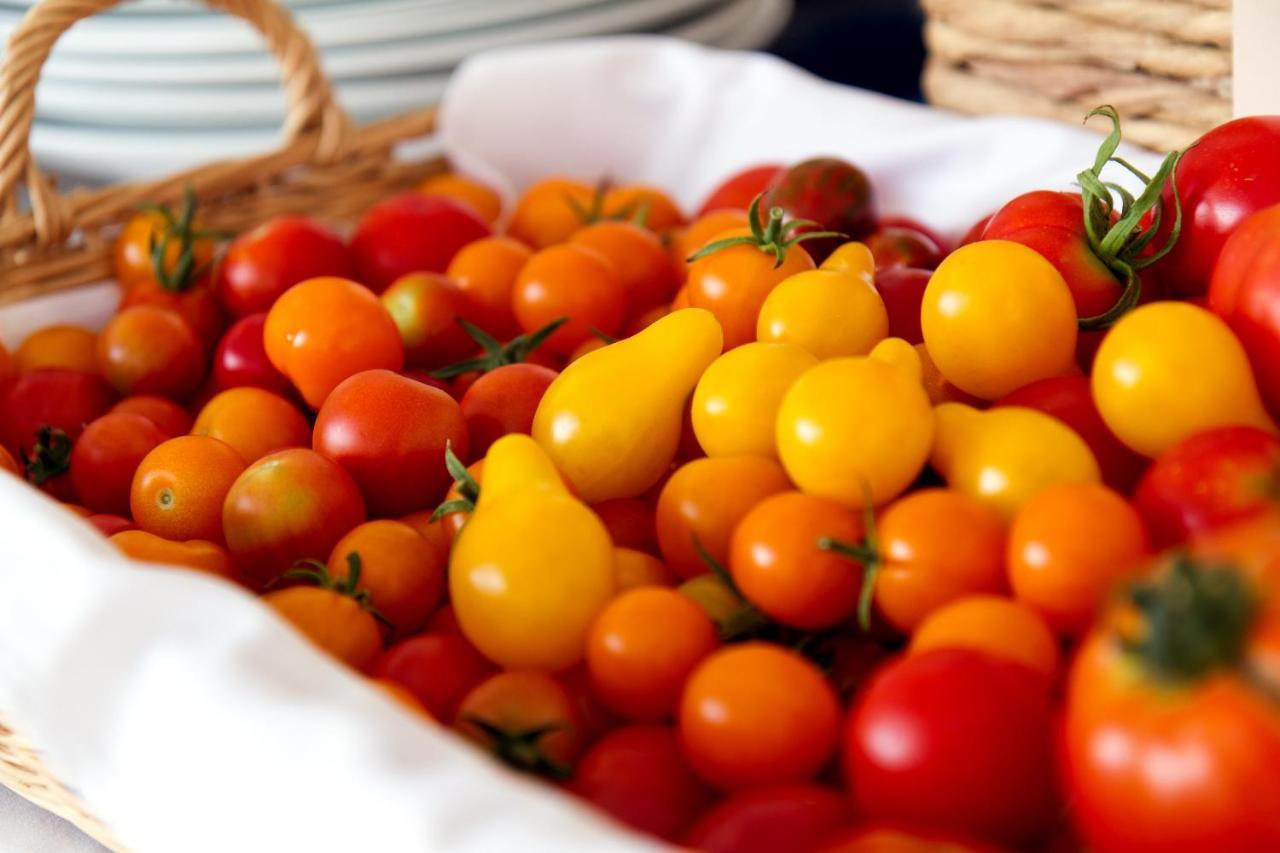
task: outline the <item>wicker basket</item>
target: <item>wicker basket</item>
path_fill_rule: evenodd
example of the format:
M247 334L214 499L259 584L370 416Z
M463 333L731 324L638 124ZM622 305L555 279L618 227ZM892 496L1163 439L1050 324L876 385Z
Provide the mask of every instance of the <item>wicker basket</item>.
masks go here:
M428 108L357 128L337 103L311 43L287 12L270 0L203 0L208 6L245 19L261 33L280 66L289 103L282 146L273 152L237 161L213 163L157 180L58 195L51 179L42 173L28 149L38 75L56 39L76 21L117 5L122 0L40 0L11 35L0 71L0 305L110 278L113 238L141 201L179 202L187 186L195 191L209 227L239 232L278 214L303 213L339 224L354 218L374 202L444 169L441 157L411 161L395 158L393 150L400 143L426 137L434 130L435 108ZM0 715L0 783L42 807L66 819L112 850L123 850L107 829L80 805L75 795L48 773L37 751Z
M1113 104L1124 116L1127 139L1163 151L1184 147L1206 130L1231 118L1231 0L920 0L927 16L926 35L930 56L922 83L931 103L969 113L1017 113L1078 122L1091 109L1101 103Z

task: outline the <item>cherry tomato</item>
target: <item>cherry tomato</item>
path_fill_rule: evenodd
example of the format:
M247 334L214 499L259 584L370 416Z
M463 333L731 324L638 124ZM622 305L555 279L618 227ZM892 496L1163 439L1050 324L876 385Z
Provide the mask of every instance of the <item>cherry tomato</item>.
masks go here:
M483 456L491 444L503 435L514 433L530 434L534 415L543 394L557 375L554 371L536 364L518 363L503 366L482 375L467 389L460 402L461 413L466 422L469 439L468 446L475 457Z
M19 372L25 373L44 368L62 368L95 374L98 369L96 355L96 334L87 329L69 325L51 325L31 333L13 354L13 361Z
M614 547L614 573L615 585L618 593L641 587L675 587L677 578L659 559L648 553L628 548Z
M834 691L819 670L798 654L778 646L760 642L751 642L719 650L704 659L689 677L681 701L678 726L683 750L696 774L719 789L732 790L765 784L802 781L816 774L827 763L835 745L840 710Z
M473 178L450 172L428 177L417 186L418 192L428 195L443 195L465 203L484 221L490 225L495 225L501 217L502 209L502 200L500 195L491 187Z
M114 413L140 414L150 420L165 433L166 437L174 437L188 433L193 423L193 419L190 413L180 405L166 398L148 395L133 395L125 398L114 405L110 411Z
M792 219L814 221L817 229L842 233L844 238L825 238L810 243L810 253L820 262L845 240L859 240L875 228L876 218L873 189L867 175L855 165L834 157L818 157L795 164L777 176L765 198L767 207L782 206Z
M547 338L543 345L547 351L566 356L595 333L613 335L618 332L624 319L627 295L622 280L611 263L596 251L582 245L566 244L540 250L522 267L512 291L512 306L517 321L524 332L533 332L562 317L569 317L568 321Z
M630 184L606 190L603 200L601 215L606 219L620 220L624 219L641 222L645 228L656 233L663 233L685 225L685 217L671 197L658 188L646 185Z
M149 452L168 438L164 431L142 415L123 413L108 413L90 423L76 442L71 454L71 479L78 497L84 505L100 513L128 515L130 511L130 490L136 469Z
M750 227L745 205L740 209L720 209L701 215L684 228L671 233L669 241L669 254L681 281L687 277L691 265L688 258L724 232Z
M481 239L464 246L452 259L446 271L447 276L462 294L467 304L466 316L495 337L505 341L519 333L512 307L512 293L519 271L533 255L533 251L523 243L512 238L495 236Z
M857 814L873 820L896 820L979 836L1007 844L1028 844L1048 834L1058 808L1054 788L1051 709L1048 684L1041 674L1021 664L967 649L940 649L903 658L884 667L865 689L849 717L844 734L843 757L846 782Z
M223 336L214 353L212 367L213 386L221 390L245 386L257 387L284 396L294 395L294 388L290 381L273 366L267 356L264 342L265 312L244 316L233 324Z
M363 370L378 368L398 370L403 366L404 352L398 329L387 310L368 289L348 280L337 278L316 278L293 286L275 302L267 315L263 335L266 352L273 366L291 380L309 406L317 410L330 392L345 379Z
M939 243L929 234L917 228L900 225L887 225L882 222L875 231L867 236L864 241L875 259L877 271L894 267L920 268L930 270L937 267L946 254Z
M249 463L278 450L294 447L305 447L311 444L311 427L298 408L284 398L259 388L243 387L225 390L217 394L201 409L192 428L192 434L209 436L222 440L232 447Z
M878 821L860 825L831 837L818 849L818 853L1004 853L1007 849L955 833L922 827L908 826L901 823Z
M591 507L605 525L615 546L644 552L651 555L659 554L656 532L655 510L651 504L637 498L619 498L596 503Z
M677 272L661 242L654 233L631 222L621 221L602 221L587 226L574 233L569 242L594 250L609 262L617 273L626 296L626 316L634 317L651 308L669 301L678 284Z
M139 305L122 310L109 321L97 340L97 355L100 371L120 394L154 394L182 400L195 392L205 375L204 347L190 327L175 311L148 305Z
M0 469L9 472L15 476L22 477L23 473L17 461L9 451L0 445Z
M335 546L328 559L328 569L331 576L340 581L349 577L353 555L360 563L360 580L357 589L368 591L372 607L390 622L393 636L406 636L420 631L443 597L445 578L445 561L415 529L399 521L383 519L364 523L353 528Z
M397 279L414 272L443 272L459 249L471 242L491 235L489 226L476 214L470 205L442 195L427 195L410 191L392 197L376 204L362 216L350 241L349 248L354 261L357 279L375 292L380 292Z
M141 284L157 284L161 278L181 289L190 283L204 277L213 264L217 246L216 240L201 230L199 220L195 215L194 197L188 196L186 211L176 217L166 209L146 208L133 215L125 224L114 245L112 259L114 277L126 291ZM161 247L159 262L157 271L156 250Z
M105 413L112 403L113 393L101 376L59 368L46 368L22 375L10 382L0 383L0 442L16 457L21 457L25 448L35 445L38 430L43 426L62 430L73 442L79 437L86 425Z
M925 291L932 276L932 270L900 265L876 270L875 286L881 297L888 316L888 335L905 339L914 344L921 344L924 340L921 325L921 311Z
M783 165L770 163L750 167L735 173L724 179L708 194L698 212L699 219L717 210L728 209L746 210L757 196L766 191L782 174L787 168Z
M812 851L827 837L852 821L853 815L846 798L836 791L811 783L789 783L758 787L732 793L706 812L684 839L688 847L709 853L774 853L778 851Z
M746 454L776 458L776 430L777 414L786 391L803 372L817 364L818 359L802 348L788 343L756 342L747 344L722 354L704 371L695 389L691 409L692 426L700 446L710 457Z
M319 648L359 671L368 671L382 649L382 638L378 624L362 602L344 585L332 586L326 581L324 586L297 586L270 592L263 596L263 601Z
M122 311L128 308L143 305L166 309L174 312L185 321L202 345L206 354L214 349L226 327L226 318L217 298L211 289L205 284L195 284L180 290L170 290L152 283L141 283L124 292L118 311Z
M576 759L586 745L586 738L576 706L565 687L551 676L538 672L512 670L493 675L470 691L459 706L455 728L461 734L514 768L556 779L567 779Z
M528 187L519 198L508 228L510 236L536 249L542 249L565 241L585 223L581 211L586 211L592 205L594 190L586 183L566 177L548 177Z
M477 686L496 672L495 667L487 660L458 632L442 632L437 629L401 641L389 647L375 662L371 670L373 676L390 680L406 689L437 719L447 724L451 724L463 699Z
M327 228L304 216L288 215L275 217L262 225L237 237L228 247L219 265L215 286L219 298L229 313L238 318L267 311L278 297L295 284L308 279L324 276L350 278L355 271L351 256L342 240Z
M404 346L406 363L413 367L436 368L463 358L476 348L476 344L459 323L466 310L465 299L453 283L443 275L435 273L411 273L397 279L381 294L381 301L398 328Z
M938 649L970 649L1022 664L1042 674L1051 682L1056 678L1060 664L1057 638L1046 621L1037 610L1026 604L1004 597L992 595L974 595L956 599L936 609L920 623L912 635L908 651L912 656Z
M174 541L138 529L124 529L111 535L109 541L122 553L136 561L191 569L213 575L237 584L244 582L233 559L225 548L213 542L202 540Z
M245 461L238 452L224 442L205 436L181 436L166 440L148 452L137 466L131 485L130 500L131 515L140 529L174 541L198 539L223 542L222 507L229 490L245 468Z

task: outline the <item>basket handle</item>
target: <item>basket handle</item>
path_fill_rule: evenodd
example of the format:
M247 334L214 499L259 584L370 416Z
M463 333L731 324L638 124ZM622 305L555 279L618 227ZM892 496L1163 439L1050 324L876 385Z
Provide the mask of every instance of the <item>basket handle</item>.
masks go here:
M39 168L30 152L29 137L35 113L35 89L43 66L58 38L78 21L119 5L123 0L39 0L10 35L0 73L0 216L16 211L19 184L26 185L39 245L61 242L71 229L52 184ZM200 0L207 6L247 21L264 37L268 48L279 62L288 104L284 125L286 142L292 142L302 134L319 130L313 160L326 163L340 155L352 130L352 121L336 100L309 38L299 27L289 12L272 0Z

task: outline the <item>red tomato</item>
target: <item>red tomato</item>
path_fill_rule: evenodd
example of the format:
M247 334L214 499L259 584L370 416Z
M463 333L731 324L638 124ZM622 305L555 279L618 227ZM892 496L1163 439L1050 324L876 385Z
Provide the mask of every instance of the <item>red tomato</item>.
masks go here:
M627 294L622 281L613 265L595 250L582 245L562 244L543 249L531 257L521 269L512 292L512 306L517 321L524 332L533 332L562 317L568 317L569 321L555 331L544 343L546 351L566 356L596 333L614 335L619 331L625 316Z
M932 275L930 270L900 265L878 269L875 275L875 286L883 301L888 315L890 336L902 338L913 344L922 344L921 313L924 292Z
M867 175L855 165L833 157L821 157L804 161L790 167L776 178L761 205L765 210L780 205L792 219L810 220L818 224L811 229L840 232L844 237L824 238L807 242L806 249L816 262L821 262L844 241L862 239L877 227L873 188Z
M927 232L913 227L898 225L886 225L883 221L875 231L863 240L872 253L877 270L899 266L928 269L934 269L941 261L945 253L941 245Z
M104 536L109 537L113 536L117 533L125 531L136 530L134 523L129 518L111 514L93 514L86 519L97 528Z
M196 284L179 291L169 291L152 282L138 284L124 293L118 311L134 306L147 305L171 310L185 320L202 344L206 353L213 350L226 326L226 318L218 301L212 290L206 284Z
M396 516L437 505L452 482L444 462L446 445L463 460L467 457L468 439L466 425L459 406L447 393L386 370L371 370L354 375L335 388L317 414L312 447L343 466L359 485L372 516Z
M149 419L169 437L174 437L188 433L193 425L193 415L180 405L166 398L147 395L136 395L124 398L109 410L114 413L122 413L139 414Z
M794 783L753 788L731 794L704 814L684 839L686 846L707 853L776 853L787 850L801 853L815 849L826 838L851 822L853 815L846 798L838 792L815 784Z
M1005 848L952 833L933 829L886 822L874 822L861 825L830 838L820 847L818 853L1003 853ZM1052 853L1054 848L1046 846L1043 853Z
M189 324L175 311L152 305L137 305L123 310L110 320L99 336L97 347L99 368L111 384L122 394L154 394L180 400L190 396L198 389L205 374L205 348Z
M338 236L315 221L303 216L276 216L264 224L237 237L228 247L220 263L215 287L222 304L236 318L267 311L278 297L291 286L307 279L324 276L351 277L355 270L346 246Z
M1212 310L1228 322L1247 351L1261 394L1273 417L1280 420L1280 203L1256 213L1244 220L1224 244L1213 273L1209 294L1209 304Z
M706 197L695 218L701 218L707 214L720 209L736 209L745 211L756 197L767 190L781 175L785 170L785 166L778 164L762 164L744 169L731 175L720 182Z
M530 434L534 414L543 395L557 375L556 371L536 364L518 363L499 367L480 376L464 393L460 402L461 412L466 422L471 454L477 458L483 456L493 442L504 435L512 433Z
M636 725L616 729L597 742L581 759L568 789L619 821L637 830L655 835L673 843L678 840L710 800L711 793L688 768L681 755L675 732L667 726Z
M458 320L468 319L466 299L450 279L438 273L410 273L398 279L381 294L381 301L398 328L404 346L406 364L412 367L437 368L463 358L475 350L477 345Z
M90 423L76 442L71 455L71 479L80 501L95 512L127 516L130 511L130 490L134 474L142 459L154 448L170 437L149 419L139 414L108 413Z
M1275 504L1280 491L1280 439L1254 427L1222 427L1192 436L1164 453L1153 462L1134 493L1134 501L1158 548L1181 543L1192 535L1261 513Z
M1175 297L1192 297L1205 293L1218 258L1229 236L1249 214L1280 202L1280 116L1258 116L1232 120L1209 131L1183 153L1175 173L1182 214L1181 235L1171 251L1156 266L1166 289ZM1175 219L1173 184L1166 185L1162 199L1162 221L1157 243L1165 241Z
M958 248L983 239L985 230L994 214L994 212L976 221L963 236L956 248Z
M388 679L404 687L437 719L446 724L451 724L463 699L474 688L496 672L496 668L486 659L456 630L445 632L433 626L429 632L403 640L389 647L372 666L371 674L376 677Z
M654 555L659 553L656 534L655 511L651 505L642 500L633 498L629 499L624 498L605 501L592 505L593 510L605 524L616 547L632 549Z
M1051 829L1059 806L1054 792L1052 712L1048 686L1043 675L1023 665L966 649L940 649L898 660L884 667L864 690L849 717L844 736L844 772L856 812L873 820L894 820L976 835L1009 844L1026 844L1043 837Z
M373 206L359 221L350 243L358 280L376 292L380 292L401 276L416 272L444 272L455 254L466 244L490 235L489 226L466 204L452 198L409 191L385 200Z
M267 315L263 313L246 315L238 320L225 332L213 355L212 376L214 386L220 390L244 386L258 387L286 397L292 396L295 392L290 381L272 365L266 354L263 335Z
M10 382L0 384L0 442L16 457L21 457L23 449L34 445L39 427L47 426L62 430L73 441L79 437L86 425L105 413L112 403L113 393L101 376L60 368L46 368L23 374Z

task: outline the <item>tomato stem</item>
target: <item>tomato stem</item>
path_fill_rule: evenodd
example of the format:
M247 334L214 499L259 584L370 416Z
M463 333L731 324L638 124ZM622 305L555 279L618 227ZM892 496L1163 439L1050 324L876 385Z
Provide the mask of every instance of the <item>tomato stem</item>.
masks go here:
M73 443L65 431L48 425L42 425L36 431L36 443L30 450L22 449L21 454L25 479L34 485L39 486L69 471Z
M434 370L430 374L433 378L448 379L473 371L487 373L500 367L523 362L559 328L568 321L569 317L561 317L532 332L519 335L504 344L479 327L462 318L456 320L467 334L484 350L484 354Z
M210 264L196 265L195 247L198 240L222 239L225 235L219 232L196 229L193 225L198 204L193 188L188 184L184 189L183 209L176 219L167 206L147 202L139 208L158 214L165 224L158 241L154 232L150 235L149 252L156 281L167 291L178 293L186 291L193 282L207 272ZM166 263L169 249L174 239L178 240L179 254L171 270Z
M474 727L489 739L491 752L511 768L561 781L568 779L572 775L570 768L546 756L540 745L541 740L548 735L564 729L562 725L554 723L523 730L509 731L476 715L467 715L462 718L463 722Z
M846 543L831 537L820 537L817 541L817 548L839 554L861 565L862 569L862 582L859 592L857 611L859 627L865 632L871 629L875 587L883 560L876 525L874 507L869 488L864 482L863 523L864 527L863 538L860 543Z
M775 269L783 264L790 248L806 240L822 238L847 238L845 234L833 231L800 231L800 229L818 225L813 220L801 220L784 221L785 209L775 206L769 210L767 220L761 220L760 205L765 193L760 193L752 201L748 210L748 223L751 233L722 239L709 243L685 259L690 263L712 254L734 246L749 245L775 257Z
M461 497L442 502L434 511L429 520L433 522L446 515L458 512L472 513L480 494L480 486L463 463L452 450L451 441L446 441L445 462L447 471L454 479L454 487Z

